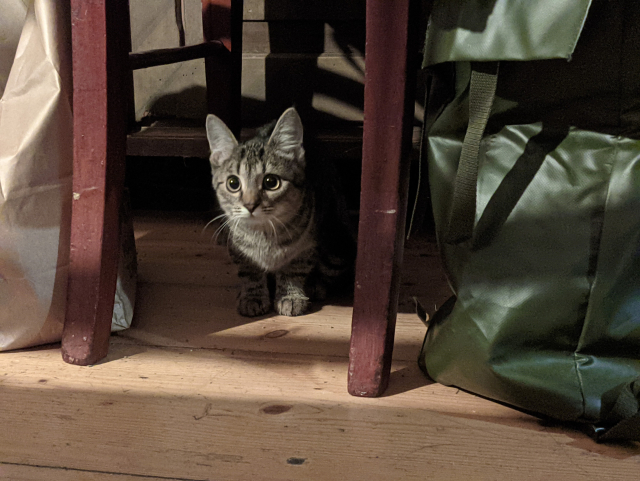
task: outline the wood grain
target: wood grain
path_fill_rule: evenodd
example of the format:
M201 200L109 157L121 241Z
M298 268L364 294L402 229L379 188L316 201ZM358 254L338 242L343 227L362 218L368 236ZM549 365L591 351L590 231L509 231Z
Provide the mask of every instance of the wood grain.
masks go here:
M640 463L640 445L600 446L581 433L551 425L501 405L428 381L415 362L425 329L413 313L398 316L395 356L386 395L375 399L351 397L346 391L350 314L349 305L333 306L300 318L241 319L233 313L234 292L225 290L236 282L223 249L200 234L207 218L183 213L152 215L139 215L136 222L141 281L134 327L122 335L111 337L110 353L103 362L88 368L61 363L58 345L0 354L0 426L0 479L15 481L141 481L267 480L271 481L400 480L494 480L635 481ZM407 246L405 277L400 291L418 293L425 301L448 295L431 239L415 237Z
M352 307L348 297L314 307L310 314L296 318L271 315L256 319L242 318L235 310L235 300L238 283L235 267L228 256L226 247L211 241L217 225L204 230L206 218L194 215L163 219L146 215L137 217L135 224L137 235L139 292L134 326L120 335L149 344L173 347L223 348L285 353L342 356L348 355ZM414 296L431 313L450 296L435 244L427 239L415 239L407 252L404 268L405 275L400 287L400 311L397 323L395 347L395 359L410 361L416 360L426 330L415 313ZM273 333L283 333L276 338Z
M114 342L107 362L90 368L76 368L59 363L57 349L3 355L1 372L3 407L0 419L11 440L2 438L1 462L183 479L217 479L234 480L259 479L334 480L348 473L349 480L423 480L427 468L432 479L516 479L520 480L577 479L631 480L637 475L640 453L637 448L600 447L578 434L547 429L530 417L452 389L418 380L411 366L397 362L393 371L406 375L403 392L376 400L350 397L343 388L348 364L345 359L194 349L166 349Z

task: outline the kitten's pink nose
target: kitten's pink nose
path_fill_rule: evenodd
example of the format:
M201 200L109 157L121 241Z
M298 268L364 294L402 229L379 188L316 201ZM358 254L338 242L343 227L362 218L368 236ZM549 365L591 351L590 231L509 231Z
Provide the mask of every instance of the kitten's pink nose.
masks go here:
M246 209L251 213L252 213L255 211L259 204L258 202L250 204L247 203L243 204Z

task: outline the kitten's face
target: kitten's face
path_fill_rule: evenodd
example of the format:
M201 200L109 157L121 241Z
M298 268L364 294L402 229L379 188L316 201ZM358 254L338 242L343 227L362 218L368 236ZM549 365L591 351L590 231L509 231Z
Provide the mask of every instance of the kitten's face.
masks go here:
M265 230L277 230L281 224L286 224L298 211L303 201L305 177L304 172L304 151L302 147L302 126L298 115L294 109L289 109L281 116L270 137L259 136L243 144L238 144L233 135L217 117L210 115L207 119L207 133L212 152L210 160L212 166L213 184L220 206L228 217L230 228L241 224L247 227Z

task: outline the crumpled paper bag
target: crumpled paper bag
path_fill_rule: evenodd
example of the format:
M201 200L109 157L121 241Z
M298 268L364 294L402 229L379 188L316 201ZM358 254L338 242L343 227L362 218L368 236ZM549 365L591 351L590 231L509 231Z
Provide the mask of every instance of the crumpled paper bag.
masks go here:
M10 20L22 23L21 34L0 103L0 351L60 341L64 321L67 289L72 186L73 135L72 130L72 89L70 11L69 1L34 0L27 11L26 20L20 14L19 0L1 0L0 11L3 26ZM133 233L126 222L123 234L128 240L129 252L121 259L113 327L120 329L128 327L132 317L135 286L135 249L132 241ZM11 38L3 38L0 55L12 55ZM0 67L8 64L6 58L1 58Z
M28 0L3 0L0 9L0 97L2 97L18 44L27 11L27 6Z

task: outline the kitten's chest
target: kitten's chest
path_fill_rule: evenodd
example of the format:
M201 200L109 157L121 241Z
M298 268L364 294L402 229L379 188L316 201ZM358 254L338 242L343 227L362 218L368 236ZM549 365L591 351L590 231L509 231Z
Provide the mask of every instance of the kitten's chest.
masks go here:
M278 239L262 232L250 232L238 233L234 235L230 239L234 247L244 256L261 268L270 272L274 272L278 271L295 259L302 256L311 255L315 250L316 242L311 229L307 229L294 239L289 238L284 234Z

